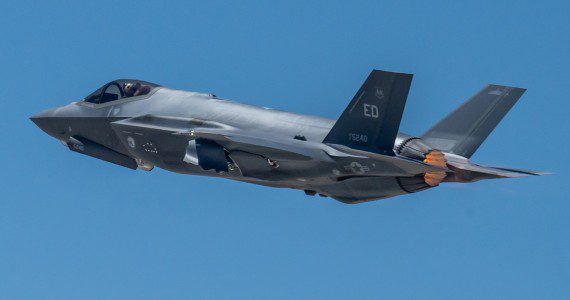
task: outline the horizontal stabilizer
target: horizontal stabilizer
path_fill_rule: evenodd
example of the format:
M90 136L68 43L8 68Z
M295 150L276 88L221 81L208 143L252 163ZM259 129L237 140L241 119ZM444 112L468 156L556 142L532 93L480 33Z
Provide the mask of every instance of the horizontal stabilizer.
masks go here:
M504 176L507 177L517 177L530 176L532 175L537 176L550 175L553 173L542 171L531 170L523 169L507 168L495 167L487 167L485 168L489 168L503 172L507 172L511 173L518 174L518 176Z
M469 161L448 161L447 164L454 172L446 177L445 181L450 182L471 182L483 179L508 178L514 178L530 176L536 176L547 175L551 173L546 172L520 169L484 166L470 163Z

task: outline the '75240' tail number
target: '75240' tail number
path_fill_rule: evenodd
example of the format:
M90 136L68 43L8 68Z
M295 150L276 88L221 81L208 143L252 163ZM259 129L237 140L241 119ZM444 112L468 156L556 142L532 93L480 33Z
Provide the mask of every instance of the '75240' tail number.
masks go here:
M363 143L367 143L368 141L368 136L364 134L353 133L349 133L348 136L350 141Z

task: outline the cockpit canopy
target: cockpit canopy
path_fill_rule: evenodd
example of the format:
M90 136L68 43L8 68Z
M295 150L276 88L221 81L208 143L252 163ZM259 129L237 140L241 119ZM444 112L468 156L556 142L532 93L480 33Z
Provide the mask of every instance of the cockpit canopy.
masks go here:
M89 103L100 104L127 98L146 95L147 94L154 89L161 86L156 84L140 80L120 79L108 83L86 97L85 97L84 101Z

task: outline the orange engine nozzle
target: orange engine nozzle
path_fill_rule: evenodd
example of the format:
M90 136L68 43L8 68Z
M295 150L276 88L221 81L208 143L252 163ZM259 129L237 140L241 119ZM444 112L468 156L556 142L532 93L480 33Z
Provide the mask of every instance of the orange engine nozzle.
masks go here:
M444 154L442 152L435 150L431 150L425 157L424 162L431 165L445 168L447 166ZM434 172L429 172L424 174L424 180L428 185L433 186L438 186L443 180L446 176L446 171L436 171Z

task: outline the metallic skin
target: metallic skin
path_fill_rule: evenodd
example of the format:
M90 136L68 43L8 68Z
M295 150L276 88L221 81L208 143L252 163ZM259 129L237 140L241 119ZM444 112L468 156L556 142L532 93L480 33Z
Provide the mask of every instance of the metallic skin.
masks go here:
M443 182L470 182L482 179L541 175L541 172L478 166L468 160L525 90L491 84L419 137L397 132L413 75L373 70L338 121L249 105L219 98L211 94L175 90L137 80L120 80L111 82L79 102L44 111L30 118L43 131L67 145L70 150L129 168L149 171L156 167L178 173L225 178L267 186L303 190L308 195L328 196L346 203L357 203L411 193L434 187ZM143 93L124 92L122 86L129 88L133 86L146 88ZM106 88L111 86L118 94L106 94Z

